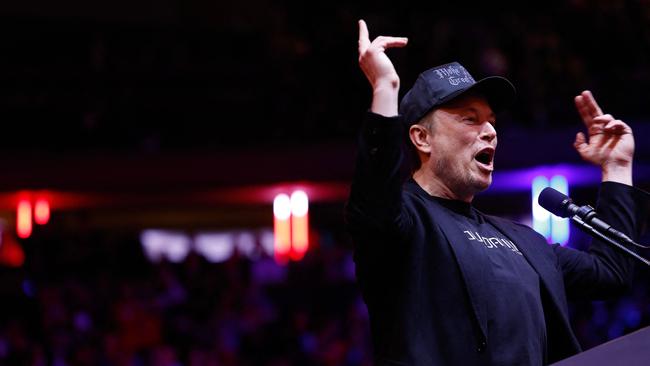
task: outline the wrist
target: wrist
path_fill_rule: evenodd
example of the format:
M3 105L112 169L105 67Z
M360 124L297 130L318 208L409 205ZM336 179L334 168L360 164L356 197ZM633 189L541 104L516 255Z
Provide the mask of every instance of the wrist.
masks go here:
M392 117L398 115L399 82L399 78L394 79L386 79L375 84L373 88L373 96L371 108L372 112L388 117Z
M391 73L389 74L383 75L376 78L372 84L373 91L379 91L377 90L387 91L391 91L398 92L400 85L400 80L399 76L395 73Z
M601 166L602 176L602 182L611 181L629 185L632 185L632 162L626 162L624 163L606 163Z

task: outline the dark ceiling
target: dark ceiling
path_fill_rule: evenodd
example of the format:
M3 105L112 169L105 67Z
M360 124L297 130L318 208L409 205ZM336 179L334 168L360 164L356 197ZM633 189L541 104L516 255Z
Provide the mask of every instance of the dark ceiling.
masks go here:
M128 181L165 184L164 172L177 172L188 179L172 178L170 185L225 185L267 183L300 179L345 181L349 179L356 132L370 99L370 90L356 63L357 18L366 18L372 37L382 34L409 36L408 48L388 51L402 77L403 93L423 69L457 59L478 77L496 73L510 78L518 89L518 107L501 117L500 136L516 136L518 142L501 138L500 168L577 160L571 149L572 136L581 126L571 98L583 89L591 88L605 110L647 132L647 91L650 87L650 2L646 1L557 1L501 7L492 3L478 6L449 1L417 5L395 2L331 2L269 1L219 2L203 0L181 1L60 1L32 0L0 4L0 118L3 124L0 162L5 166L5 191L25 187L45 188L96 189ZM637 133L639 160L648 162L649 155ZM567 141L549 141L556 136L566 136Z

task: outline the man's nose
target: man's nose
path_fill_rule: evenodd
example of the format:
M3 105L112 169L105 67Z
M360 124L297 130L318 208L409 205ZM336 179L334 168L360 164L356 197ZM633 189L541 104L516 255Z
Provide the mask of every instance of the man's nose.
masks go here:
M496 130L493 124L487 121L483 123L483 126L480 137L481 139L486 141L491 142L496 139L497 135L497 134Z

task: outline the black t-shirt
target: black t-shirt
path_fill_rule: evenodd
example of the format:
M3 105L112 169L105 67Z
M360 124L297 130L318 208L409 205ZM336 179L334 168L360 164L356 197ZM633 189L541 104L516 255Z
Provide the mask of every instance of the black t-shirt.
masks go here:
M540 280L538 275L525 258L516 245L495 227L485 220L483 216L468 203L435 198L439 203L448 209L458 226L457 235L451 238L452 245L466 245L488 257L490 265L490 274L484 280L490 294L487 305L488 313L488 348L491 359L491 365L501 365L505 366L524 365L528 366L545 364L546 344L546 330L540 290Z

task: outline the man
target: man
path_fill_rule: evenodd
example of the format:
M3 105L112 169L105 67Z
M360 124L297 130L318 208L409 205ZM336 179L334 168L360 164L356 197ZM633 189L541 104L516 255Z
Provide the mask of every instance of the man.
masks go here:
M399 77L384 50L407 45L407 39L398 37L377 37L371 43L365 21L359 23L359 65L372 86L373 98L361 134L354 179L346 209L346 224L355 244L355 260L358 280L369 312L376 365L542 365L568 357L581 350L568 321L567 296L594 299L615 295L624 290L630 281L633 259L601 242L594 240L588 253L547 243L544 238L526 226L481 213L470 205L474 196L489 187L492 177L494 153L497 145L496 113L514 100L515 90L511 83L502 77L491 77L476 82L465 68L454 62L424 71L402 100L398 110ZM599 217L634 239L642 212L635 203L643 194L631 186L634 141L631 129L624 123L601 111L590 92L586 91L575 98L575 104L588 130L588 138L580 132L573 144L582 158L602 168L602 183L599 194ZM404 169L412 151L417 157L412 172Z

